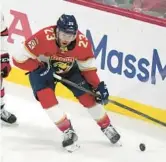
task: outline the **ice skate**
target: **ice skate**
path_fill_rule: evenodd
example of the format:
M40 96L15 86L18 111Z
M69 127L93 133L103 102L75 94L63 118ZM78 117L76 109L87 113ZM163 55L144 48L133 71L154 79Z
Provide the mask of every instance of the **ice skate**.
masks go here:
M77 143L78 137L73 129L74 128L69 128L68 130L64 131L64 138L62 144L62 145L68 152L72 152L80 148L80 147Z
M106 128L102 129L103 132L111 142L113 144L117 143L119 140L120 139L120 135L115 129L112 125L110 125Z
M2 123L8 124L12 124L16 123L17 118L16 117L15 115L11 113L4 109L1 109L1 113L0 116L1 114L1 119Z

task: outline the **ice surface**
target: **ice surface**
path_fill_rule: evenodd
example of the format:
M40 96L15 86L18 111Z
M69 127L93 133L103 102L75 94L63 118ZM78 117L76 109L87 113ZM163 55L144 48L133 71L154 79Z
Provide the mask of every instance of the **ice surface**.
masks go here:
M63 108L63 110L67 112L71 118L74 127L78 134L81 147L78 151L71 153L66 152L61 146L62 135L60 131L56 128L42 108L41 108L39 103L36 102L32 95L32 91L27 88L8 83L7 84L7 89L8 95L6 96L7 102L7 109L17 115L19 124L11 127L7 126L2 126L0 130L1 139L0 142L0 150L1 162L165 162L166 146L166 130L165 128L133 119L113 113L109 113L110 116L113 123L121 134L122 147L115 145L111 145L107 138L103 134L85 109L77 103L60 98L58 98ZM142 152L138 149L141 142L146 144L146 151Z

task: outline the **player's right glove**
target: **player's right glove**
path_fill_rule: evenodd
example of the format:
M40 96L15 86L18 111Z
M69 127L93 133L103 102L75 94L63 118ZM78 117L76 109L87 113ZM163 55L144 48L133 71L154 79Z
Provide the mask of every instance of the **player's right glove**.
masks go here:
M95 93L96 93L97 97L95 97L97 103L104 104L105 105L109 102L108 97L109 97L109 93L105 83L104 82L103 80L102 82L100 82L97 88L92 91Z
M6 78L9 74L9 73L11 70L11 66L9 60L9 54L7 53L3 54L2 53L0 57L1 59L1 76L2 78Z
M43 87L44 85L44 87L49 85L49 84L54 82L53 73L53 71L47 63L41 63L38 68L31 72L30 71L29 77L31 81L40 87L41 86Z

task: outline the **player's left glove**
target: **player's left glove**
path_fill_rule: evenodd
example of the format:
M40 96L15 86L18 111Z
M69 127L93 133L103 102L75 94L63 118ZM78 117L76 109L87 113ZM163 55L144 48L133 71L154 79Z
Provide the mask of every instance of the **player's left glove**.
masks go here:
M6 78L9 74L9 73L11 70L11 66L9 60L9 54L7 53L3 54L2 53L0 57L1 59L1 76L2 78Z
M96 89L94 89L94 91L98 96L95 98L97 103L104 104L105 106L108 102L109 93L105 83L104 82L103 80L102 83L101 81Z

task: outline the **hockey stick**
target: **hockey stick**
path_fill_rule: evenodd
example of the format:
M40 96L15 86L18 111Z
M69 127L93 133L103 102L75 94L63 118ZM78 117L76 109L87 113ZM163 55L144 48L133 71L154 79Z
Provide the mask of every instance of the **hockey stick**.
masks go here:
M166 127L166 123L152 117L148 115L138 111L130 107L125 105L113 100L109 100L109 102L117 106L129 111L145 118L150 120L163 126ZM98 95L87 89L83 87L76 84L77 83L71 82L71 81L61 77L61 76L58 75L54 73L53 75L55 79L59 80L60 81L76 88L92 95L97 97Z

